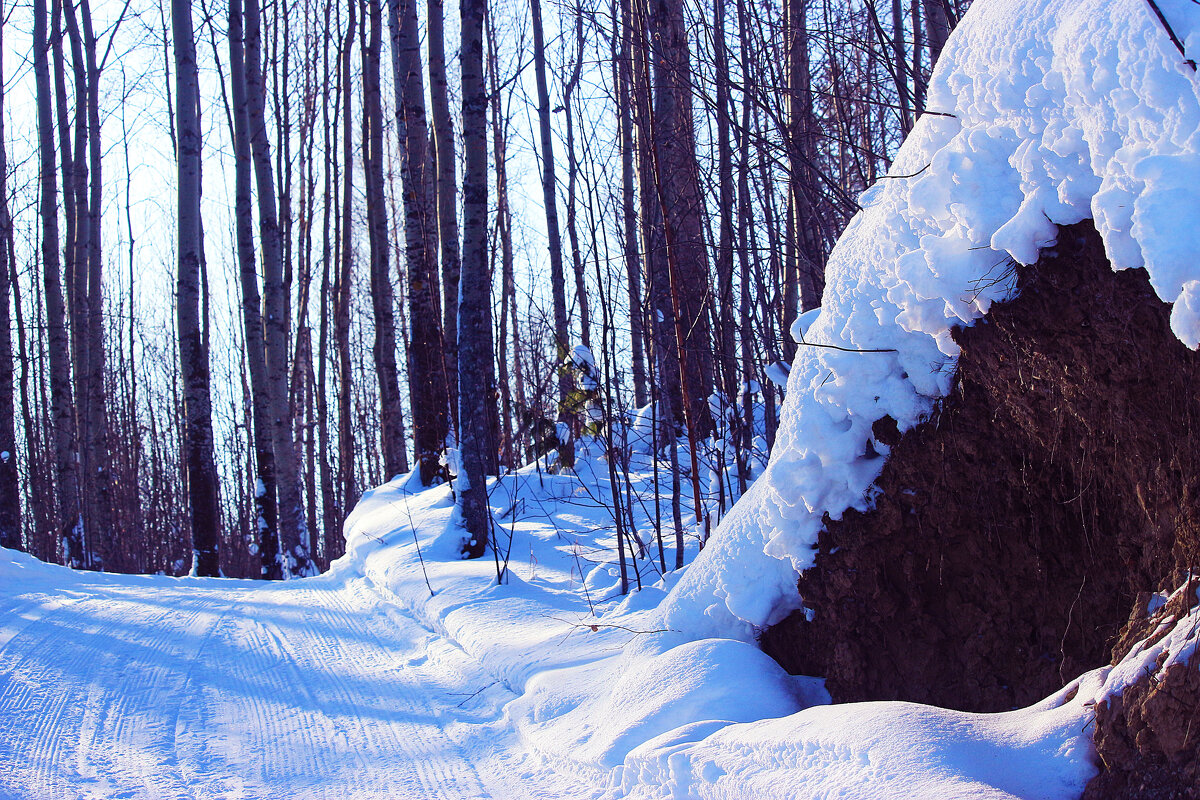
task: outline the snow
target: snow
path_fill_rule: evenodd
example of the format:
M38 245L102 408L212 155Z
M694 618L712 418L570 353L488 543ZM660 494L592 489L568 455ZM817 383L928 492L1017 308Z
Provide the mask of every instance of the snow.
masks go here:
M347 555L325 576L271 586L245 581L80 574L0 550L0 795L16 797L224 797L1075 798L1095 771L1091 708L1160 664L1182 663L1194 655L1195 610L1116 666L1093 671L1035 706L999 714L969 714L897 701L830 706L820 679L789 677L753 644L757 633L798 606L796 572L809 565L823 515L867 508L888 447L872 440L871 423L889 414L903 431L921 422L951 387L957 352L950 330L977 321L1015 290L1015 268L1054 244L1057 225L1093 218L1116 269L1144 267L1158 296L1173 305L1172 330L1189 347L1200 345L1200 224L1200 110L1196 79L1142 0L977 0L948 43L929 89L929 107L885 178L860 197L861 208L830 258L824 308L800 316L791 332L800 344L792 368L772 371L788 390L771 461L696 556L699 525L685 510L685 556L696 560L682 571L662 571L647 505L634 504L629 596L621 597L610 479L601 443L583 435L573 474L548 474L550 458L488 483L498 545L493 559L462 561L451 486L420 490L409 475L367 492L346 523ZM630 491L644 499L669 492L652 474L653 407L646 407L617 438L630 441ZM1200 46L1200 8L1185 0L1158 0L1191 54ZM711 442L699 467L709 509L723 445ZM674 564L674 531L664 530L663 561Z
M801 345L790 372L777 443L765 476L730 515L665 604L667 622L700 635L745 638L797 607L796 574L809 566L824 513L838 520L847 509L865 510L872 502L872 486L889 448L872 440L871 424L889 414L904 432L923 420L951 387L958 352L950 330L974 323L1015 291L1015 265L1036 262L1040 249L1055 244L1056 226L1093 218L1115 269L1144 267L1159 298L1173 305L1172 328L1181 341L1194 348L1200 345L1200 229L1193 216L1200 203L1200 105L1196 73L1182 58L1146 3L1140 0L994 0L976 3L950 38L929 88L928 108L885 177L860 197L862 207L830 256L823 308L800 316L791 333ZM1159 5L1192 54L1200 49L1200 8L1188 0L1164 0Z

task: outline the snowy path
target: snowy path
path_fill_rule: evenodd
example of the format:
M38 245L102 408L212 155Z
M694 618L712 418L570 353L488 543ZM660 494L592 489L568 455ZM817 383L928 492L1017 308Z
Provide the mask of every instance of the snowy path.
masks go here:
M281 587L246 582L79 575L33 567L30 581L0 585L0 798L29 798L447 798L587 796L593 791L549 770L524 753L499 720L501 705L512 697L455 645L427 630L383 601L362 578L346 582L323 578Z

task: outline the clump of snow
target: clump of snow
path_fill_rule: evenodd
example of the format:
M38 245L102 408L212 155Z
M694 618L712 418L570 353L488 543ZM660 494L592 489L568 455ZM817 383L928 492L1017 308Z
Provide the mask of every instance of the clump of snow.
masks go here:
M748 636L797 607L796 574L809 566L824 513L837 520L848 509L866 509L887 448L872 440L871 423L890 414L903 432L920 422L951 388L958 352L950 331L973 323L1015 292L1016 264L1032 264L1055 239L1057 226L1093 218L1115 269L1144 267L1159 298L1173 304L1172 329L1188 347L1200 346L1200 166L1200 99L1197 79L1144 0L994 0L975 4L951 37L929 86L928 108L885 177L860 197L861 208L830 256L823 308L798 319L792 334L801 343L790 373L775 451L765 474L727 519L665 604L667 623L703 635ZM1162 10L1193 55L1200 47L1200 8L1188 0L1159 0Z

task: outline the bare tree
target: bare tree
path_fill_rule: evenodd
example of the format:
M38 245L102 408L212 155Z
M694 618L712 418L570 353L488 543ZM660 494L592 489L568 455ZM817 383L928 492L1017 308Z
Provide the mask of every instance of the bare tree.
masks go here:
M437 239L440 245L443 294L443 347L451 416L456 421L458 412L457 385L457 318L461 262L457 213L457 182L453 123L450 111L445 59L444 28L444 0L427 0L427 44L428 48L431 109L433 125L433 156L436 185L438 232Z
M288 397L288 318L279 222L276 207L276 192L265 118L265 91L262 73L262 44L261 17L258 0L246 0L244 12L246 91L250 145L256 181L265 295L265 350L270 398L272 441L278 491L278 516L282 555L281 571L284 577L310 575L314 569L307 547L308 537L296 454L292 433L292 420Z
M483 67L483 26L487 0L460 0L462 51L461 55L465 168L464 173L462 292L459 310L459 385L462 458L464 475L460 475L462 514L468 537L463 549L469 557L478 557L484 554L488 540L490 515L486 481L487 452L490 446L489 404L494 392L491 338L491 285L487 253L487 185L486 98Z
M243 12L241 0L229 0L229 37L234 152L236 237L240 279L242 319L246 341L246 358L250 376L250 397L256 480L255 492L256 530L263 578L278 580L284 576L279 545L276 478L270 402L272 394L266 359L266 348L254 247L252 206L252 170L249 119L244 54Z
M39 143L41 174L40 208L42 229L43 288L50 364L50 377L59 531L65 562L76 568L86 566L78 478L75 465L75 429L72 405L70 350L63 297L59 249L56 166L51 104L45 0L36 0L34 4L34 67L37 96Z
M4 85L2 69L3 57L4 7L0 1L0 547L22 549L22 526L17 455L15 385L11 323L11 289L15 276L15 258L10 246L12 239L12 223L8 198L7 174L8 170L7 147L4 131Z
M533 53L537 91L542 168L542 187L549 243L550 271L556 353L555 369L558 375L559 422L570 422L569 402L572 389L571 373L566 364L569 351L569 337L562 258L562 246L557 209L553 140L550 116L551 112L547 80L543 25L540 0L531 0L530 5L533 23ZM559 443L560 466L569 468L574 466L574 443L570 439Z
M352 103L351 56L356 33L356 2L346 3L348 15L348 28L341 42L340 69L342 114L343 157L341 223L337 280L334 289L334 336L338 367L338 455L340 496L343 509L351 509L357 502L358 497L355 479L355 445L352 421L352 368L350 342L350 313L353 248L352 226L354 154L352 122Z
M193 571L200 576L219 576L218 526L220 518L217 477L213 453L208 351L203 342L200 319L202 240L200 204L201 198L201 154L200 93L190 0L171 0L178 107L178 261L177 300L179 354L184 386L185 431L184 446L192 527Z
M405 462L400 399L397 368L394 299L390 275L386 201L383 174L383 119L379 62L382 55L382 0L370 0L365 4L369 9L370 29L366 30L367 12L364 12L363 77L364 105L363 113L364 153L370 262L370 278L375 327L373 354L379 390L385 481L401 473Z
M434 233L437 229L437 218L430 203L434 182L427 148L428 139L415 0L389 0L393 69L395 83L398 135L401 142L401 172L403 187L410 334L408 352L409 388L414 443L422 483L429 486L435 478L448 431L448 398L440 314Z

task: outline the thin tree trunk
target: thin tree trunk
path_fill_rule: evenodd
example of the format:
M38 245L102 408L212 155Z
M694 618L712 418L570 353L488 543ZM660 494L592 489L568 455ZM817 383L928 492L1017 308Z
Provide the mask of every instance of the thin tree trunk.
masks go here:
M922 0L925 23L925 32L929 50L930 70L934 69L947 40L951 29L950 17L945 4L946 0Z
M819 307L824 286L823 252L819 236L820 224L816 217L814 195L817 191L814 164L816 155L807 22L808 0L785 0L785 24L788 48L788 127L787 134L790 180L790 236L791 258L787 261L791 277L785 280L785 287L799 286L800 310L805 311ZM784 308L783 330L789 363L796 350L790 339L790 328L796 317L795 303L790 297Z
M738 374L735 346L735 332L733 286L734 249L733 238L734 183L732 169L732 152L730 140L730 106L728 73L729 67L725 36L726 5L729 0L716 0L714 10L714 52L716 83L718 180L720 229L715 264L719 298L719 355L722 377L722 389L729 404L735 402L737 395Z
M659 337L673 353L672 364L662 364L679 372L681 404L673 408L674 414L688 426L690 439L704 438L712 428L708 402L713 386L713 363L707 295L710 290L707 250L702 236L704 207L699 187L694 126L692 115L692 85L689 53L681 0L654 0L651 14L655 94L651 125L654 188L662 217L659 245L666 266L665 284L659 284L659 308L675 335L665 331Z
M462 459L465 475L460 477L461 510L468 537L463 549L470 558L484 555L488 539L490 517L486 480L490 428L488 406L492 396L491 285L487 257L487 213L486 93L484 85L482 28L486 10L486 0L460 0L462 40L462 78L464 146L464 235L461 303L459 309L459 386Z
M37 97L41 182L40 203L44 292L50 363L50 382L56 482L58 490L58 530L65 562L75 568L83 568L85 559L78 478L75 465L75 429L73 413L69 340L63 299L59 253L56 168L50 86L45 0L34 0L34 66Z
M572 385L571 373L567 366L570 344L565 296L561 235L559 228L556 200L555 166L546 70L544 38L540 0L530 0L533 26L533 52L537 93L542 166L542 186L549 244L551 287L554 321L555 359L554 367L558 375L558 417L560 422L569 423L572 416L569 407ZM561 468L574 467L574 441L559 441L559 459Z
M343 512L348 513L356 504L358 499L355 477L355 448L353 422L352 366L350 344L350 308L353 255L352 232L354 155L352 117L351 55L356 35L356 2L352 1L346 4L348 15L348 29L341 43L340 70L342 112L343 158L340 251L337 282L335 287L334 334L338 368L338 455L340 496Z
M444 41L444 0L427 0L427 23L431 109L434 142L433 157L435 166L438 227L438 241L440 245L443 295L443 347L451 416L456 429L458 424L457 367L457 318L461 262L456 204L457 185L453 120L450 112Z
M493 158L496 175L497 199L497 219L496 226L499 242L501 265L501 285L498 358L499 388L501 396L502 440L500 448L501 465L511 469L519 465L520 445L514 441L512 384L510 378L507 340L510 318L515 327L515 304L510 304L510 297L515 294L514 261L512 238L512 222L508 196L506 135L507 121L502 113L495 29L488 16L487 33L489 89L492 110Z
M443 342L436 263L437 251L431 234L436 230L437 218L430 204L433 182L427 148L428 139L415 0L389 0L393 73L397 78L395 83L398 135L401 142L401 174L403 187L410 336L408 346L409 387L414 444L422 483L429 486L436 478L449 427L445 362L441 348Z
M633 101L632 36L633 38L631 0L620 0L621 28L617 58L617 105L621 152L622 192L623 248L627 279L635 404L641 409L648 401L644 344L644 313L641 286L641 263L638 244L634 156L634 134L631 111Z
M578 165L575 149L574 134L575 111L573 105L573 99L581 77L584 43L582 10L577 3L573 9L575 36L575 53L571 75L564 87L564 112L566 119L566 146L568 163L567 212L567 230L572 259L576 296L580 317L580 334L582 346L590 348L590 319L588 298L583 265L580 252L577 224L577 201Z
M178 106L179 147L178 160L178 249L179 266L177 293L180 362L184 385L185 430L184 447L192 527L193 573L203 576L217 576L219 572L218 534L220 519L217 478L213 454L208 350L203 345L200 315L202 236L200 207L201 193L201 131L199 111L200 94L190 1L172 0L172 13Z
M383 173L383 127L379 62L382 55L382 0L369 0L370 27L363 51L364 121L364 162L371 271L371 291L375 323L373 354L379 390L384 481L401 474L404 459L404 442L402 430L402 415L397 372L394 300L390 275L386 201ZM410 391L417 395L416 385L410 376Z
M247 109L249 124L249 139L256 180L265 293L265 351L270 397L272 444L274 453L278 495L278 517L282 556L281 570L284 577L312 575L315 571L307 547L308 540L297 459L292 433L292 421L288 398L288 318L281 249L281 234L276 209L275 190L265 116L265 99L261 53L261 17L258 0L246 0L244 18Z
M242 0L229 0L229 38L234 130L232 131L235 165L235 220L241 294L241 306L249 372L255 471L255 529L262 576L269 580L282 580L283 572L278 529L277 491L270 405L271 391L267 366L260 296L255 258L252 209L252 170L244 47Z
M322 236L322 266L317 363L317 427L323 517L322 526L322 553L326 567L336 557L331 554L330 544L336 539L343 513L337 504L329 448L328 413L328 383L330 302L333 249L331 218L336 200L335 187L336 159L335 136L339 95L333 94L334 117L330 119L330 91L329 36L319 36L322 56L322 103L322 138L324 157L323 171ZM332 34L332 3L325 6L324 30Z
M0 22L0 547L22 549L22 526L16 434L15 374L13 356L10 307L11 287L15 273L15 257L10 245L12 241L12 223L8 201L6 144L4 126L3 37L3 24ZM0 1L0 20L4 19L4 4ZM26 430L27 437L33 432Z
M97 59L97 44L93 26L89 0L79 0L87 78L86 104L88 125L88 154L90 178L89 217L87 247L87 358L85 378L87 431L84 444L87 454L89 493L89 535L99 556L101 566L112 561L117 547L116 532L113 526L110 446L108 426L108 404L105 386L106 359L104 321L102 233L101 217L102 199L102 171L99 90L101 67Z

